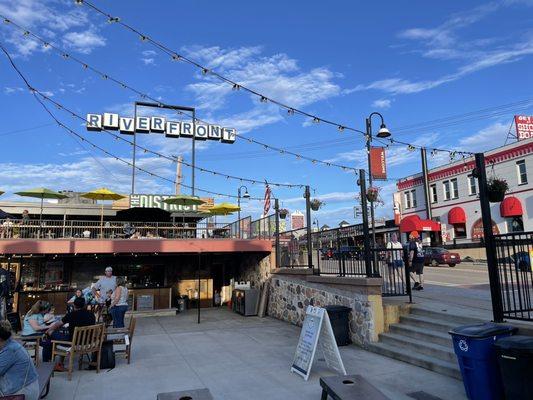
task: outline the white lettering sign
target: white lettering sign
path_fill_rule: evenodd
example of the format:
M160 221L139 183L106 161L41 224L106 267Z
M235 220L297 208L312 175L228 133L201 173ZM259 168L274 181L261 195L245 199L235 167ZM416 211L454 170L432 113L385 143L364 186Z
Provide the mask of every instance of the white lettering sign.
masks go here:
M121 117L115 113L105 113L103 114L87 114L86 121L86 129L90 131L113 130L119 130L121 134L133 135L135 132L140 133L154 133L165 134L165 136L175 138L181 137L192 138L194 135L195 140L216 140L225 143L234 143L237 135L236 130L232 128L227 128L216 125L208 125L196 123L193 130L193 123L186 121L170 121L163 117L147 117L143 116L135 118Z

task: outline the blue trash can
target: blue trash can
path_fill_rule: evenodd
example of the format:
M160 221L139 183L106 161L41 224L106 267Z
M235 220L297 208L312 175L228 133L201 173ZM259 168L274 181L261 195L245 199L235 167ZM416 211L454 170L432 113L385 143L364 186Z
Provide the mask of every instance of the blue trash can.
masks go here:
M518 330L510 325L501 325L489 322L481 324L462 326L453 329L449 332L452 336L454 349L460 367L467 396L470 400L500 400L504 398L504 393L503 386L496 355L493 345L499 338L511 336Z

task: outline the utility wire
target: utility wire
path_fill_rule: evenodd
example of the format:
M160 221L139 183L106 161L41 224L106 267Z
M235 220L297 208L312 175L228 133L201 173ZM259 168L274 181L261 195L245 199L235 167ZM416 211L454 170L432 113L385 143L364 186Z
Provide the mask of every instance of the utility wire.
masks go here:
M85 5L99 14L103 15L109 23L115 23L132 32L138 36L141 41L149 43L156 48L168 55L174 61L183 61L201 70L202 74L212 76L218 79L222 82L232 86L232 89L236 91L245 91L259 98L261 103L272 103L286 110L288 115L293 115L298 114L310 118L313 123L324 123L335 127L341 132L346 130L356 132L367 136L366 132L347 125L338 123L318 116L280 102L230 79L190 58L179 53L169 48L160 42L143 33L130 25L123 22L120 17L114 16L104 11L88 1L84 0L75 0L76 5ZM438 152L445 152L457 154L472 155L472 152L459 151L440 148L425 147L429 150L434 150ZM386 139L391 143L401 144L416 148L422 148L424 147L398 140ZM282 152L281 150L271 146L275 150ZM326 165L333 166L333 164L325 162ZM252 143L261 144L256 141ZM285 153L295 155L289 152Z
M13 68L24 82L27 87L39 103L49 115L56 123L57 125L66 130L71 134L78 138L83 142L86 142L94 148L115 159L133 168L133 163L129 162L88 140L64 124L55 116L41 99L39 96L46 100L50 99L34 88L16 65L10 55L1 43L0 48L5 54ZM151 172L139 166L135 165L136 169L153 177L166 181L175 185L177 182L171 179L169 179ZM229 194L211 191L199 188L194 188L201 192L221 197L238 198L238 196ZM248 199L263 201L265 198L259 198L251 197ZM192 187L182 183L181 185L192 190Z

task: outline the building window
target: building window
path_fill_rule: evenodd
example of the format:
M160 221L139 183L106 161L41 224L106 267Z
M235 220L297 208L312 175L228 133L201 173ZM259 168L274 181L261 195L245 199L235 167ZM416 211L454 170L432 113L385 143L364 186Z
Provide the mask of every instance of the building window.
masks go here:
M510 217L506 218L507 227L507 231L510 233L515 232L522 232L524 231L523 220L521 216L516 216L518 217Z
M430 195L431 203L437 203L438 201L437 188L436 184L432 184L431 186L430 184Z
M450 189L450 181L444 181L443 184L443 194L444 200L450 200L451 196Z
M408 209L412 207L411 198L411 192L408 191L404 193L404 196L405 208Z
M464 224L455 224L453 225L454 229L454 237L457 238L465 238L467 237L466 230L466 225Z
M452 199L457 199L459 196L458 184L458 180L456 178L451 180L450 181L452 189Z
M417 207L416 194L416 190L411 190L411 199L412 207L415 208Z
M523 185L528 183L527 178L527 174L525 160L521 160L516 162L518 178L518 183L519 185Z
M467 179L468 181L469 195L475 195L477 194L477 190L476 179L473 175L468 175Z

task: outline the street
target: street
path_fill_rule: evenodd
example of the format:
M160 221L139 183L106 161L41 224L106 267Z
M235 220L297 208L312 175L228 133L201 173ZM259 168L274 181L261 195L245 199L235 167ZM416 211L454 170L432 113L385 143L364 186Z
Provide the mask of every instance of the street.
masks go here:
M424 291L413 291L413 300L414 302L436 310L454 310L457 314L461 314L475 318L486 319L491 319L492 312L488 273L486 269L486 265L474 265L470 263L465 263L452 268L447 266L429 267L424 268Z

